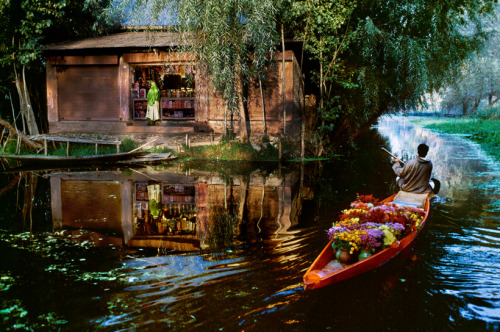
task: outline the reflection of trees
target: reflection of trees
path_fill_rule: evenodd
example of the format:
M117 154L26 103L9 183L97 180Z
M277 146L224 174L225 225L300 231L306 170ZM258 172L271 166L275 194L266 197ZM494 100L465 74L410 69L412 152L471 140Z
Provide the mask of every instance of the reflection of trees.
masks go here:
M42 181L42 185L40 185L38 173L32 172L20 172L10 179L4 187L0 188L0 196L2 196L3 206L9 208L9 211L3 211L5 215L11 215L19 213L21 218L21 224L16 217L4 219L11 221L12 227L18 229L21 227L23 231L29 229L30 233L37 224L33 222L42 219L50 219L51 215L46 213L49 208L50 202L48 199L49 190L47 193L46 181ZM16 187L16 193L12 195L10 191ZM9 205L8 201L14 199L16 200ZM10 208L15 208L15 212L10 210ZM43 224L38 224L38 227L43 227ZM42 210L38 214L38 209ZM49 221L48 225L52 225Z
M211 233L208 237L208 249L218 249L228 247L235 245L235 242L237 234L238 217L227 210L223 208L218 207L213 213L212 218L212 228Z

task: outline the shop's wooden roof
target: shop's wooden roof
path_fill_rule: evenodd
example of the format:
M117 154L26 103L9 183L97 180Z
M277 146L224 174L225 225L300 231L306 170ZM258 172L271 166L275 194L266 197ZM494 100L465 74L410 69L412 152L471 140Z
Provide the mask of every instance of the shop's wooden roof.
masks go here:
M160 31L128 31L109 35L62 43L49 45L44 48L47 51L70 50L99 49L128 48L140 48L163 47L169 47L178 46L180 43L179 35L174 32Z

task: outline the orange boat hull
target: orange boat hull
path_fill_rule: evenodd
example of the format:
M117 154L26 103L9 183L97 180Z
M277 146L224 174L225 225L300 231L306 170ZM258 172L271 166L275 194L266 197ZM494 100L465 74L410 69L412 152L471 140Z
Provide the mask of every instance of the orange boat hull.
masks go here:
M330 241L307 271L303 277L304 285L305 290L319 288L356 276L374 269L382 265L395 257L405 251L410 250L413 246L417 237L426 226L430 208L430 199L427 197L424 210L425 214L423 219L419 228L401 239L398 244L387 248L371 256L353 264L340 268L338 265L331 268L326 268L328 263L334 260L334 254ZM395 195L383 200L383 203L391 202Z

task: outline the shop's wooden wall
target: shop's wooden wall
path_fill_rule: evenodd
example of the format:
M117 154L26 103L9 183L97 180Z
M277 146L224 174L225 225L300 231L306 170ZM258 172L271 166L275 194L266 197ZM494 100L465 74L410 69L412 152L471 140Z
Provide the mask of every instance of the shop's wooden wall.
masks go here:
M130 91L131 85L130 71L132 66L138 64L150 65L171 62L193 62L194 54L188 53L149 52L151 53L126 53L122 55L62 56L49 57L47 65L47 97L49 133L75 132L88 133L113 133L120 134L135 133L158 134L187 133L193 132L200 128L222 133L224 129L224 104L220 98L209 89L208 80L198 68L196 79L196 121L177 122L173 124L163 120L159 126L147 126L145 121L132 121L131 116ZM263 84L267 132L272 135L283 134L284 113L283 108L283 93L285 93L286 119L286 135L291 136L298 136L300 129L301 113L304 108L303 83L297 59L292 51L285 51L285 89L283 89L282 56L278 53ZM258 81L256 80L249 85L247 96L248 125L252 134L264 133L262 101ZM238 133L240 120L239 114L234 114L233 119L234 130Z

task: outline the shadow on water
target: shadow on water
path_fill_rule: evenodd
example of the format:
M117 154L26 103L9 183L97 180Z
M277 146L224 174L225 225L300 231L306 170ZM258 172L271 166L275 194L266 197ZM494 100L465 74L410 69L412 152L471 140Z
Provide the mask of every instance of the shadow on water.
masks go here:
M499 241L498 169L476 147L459 138L425 131L399 119L383 119L378 126L361 136L354 147L336 160L305 164L256 164L234 163L161 165L135 168L15 173L0 177L3 186L0 221L0 302L2 306L0 325L2 329L125 330L289 330L305 331L331 329L346 331L413 330L496 330L500 321ZM421 140L429 143L434 164L434 175L443 182L443 190L434 202L429 228L409 257L395 260L374 271L329 287L305 292L302 287L302 275L327 242L326 231L339 214L359 193L384 198L396 190L389 158L379 150L382 145L402 156L411 156Z

